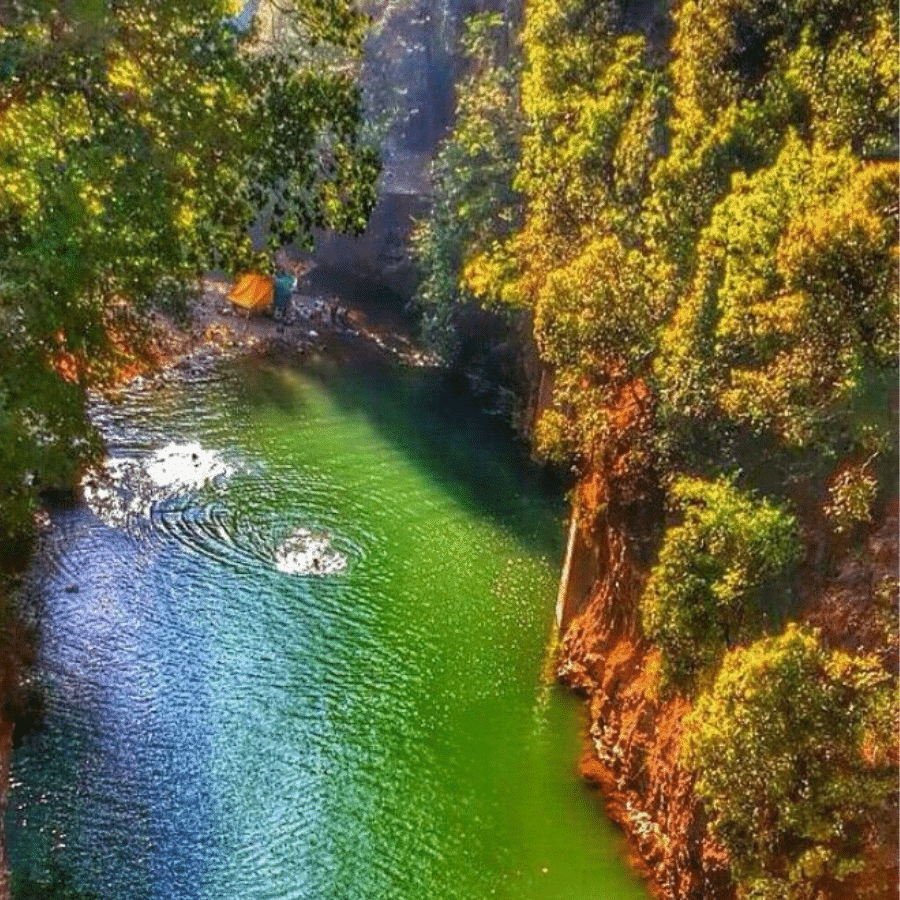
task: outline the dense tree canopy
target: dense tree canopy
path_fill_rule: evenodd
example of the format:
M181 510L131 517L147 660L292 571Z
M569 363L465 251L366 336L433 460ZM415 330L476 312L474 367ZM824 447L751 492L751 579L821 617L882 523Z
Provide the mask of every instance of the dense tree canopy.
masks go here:
M758 636L762 629L765 613L783 607L787 583L785 577L799 557L799 541L794 518L769 502L753 500L733 485L722 481L711 483L696 479L680 478L670 490L682 520L666 531L664 542L640 604L646 633L662 649L664 678L684 685L691 677L716 664L728 648Z
M763 608L775 608L770 628L787 612L788 578L801 555L799 517L829 523L836 533L856 535L889 490L879 460L896 456L896 423L887 390L896 390L897 290L898 23L896 5L883 0L701 0L639 6L614 0L532 0L525 9L519 115L506 135L491 131L492 146L518 149L516 165L490 169L497 182L483 193L512 200L500 229L486 216L461 228L447 293L528 310L554 395L535 432L542 451L604 481L603 502L631 503L646 483L662 486L671 501L641 604L646 635L661 649L663 674L699 699L684 762L694 768L746 898L812 898L824 879L838 888L873 833L866 816L896 790L881 768L886 743L896 746L896 735L882 727L877 760L860 754L894 678L867 660L830 654L804 631L760 639ZM476 92L461 96L467 123L489 113ZM805 478L805 505L791 510L787 499Z
M884 797L897 783L891 749L895 744L896 691L888 674L874 661L824 649L816 632L790 627L784 634L729 653L710 693L702 697L689 717L682 755L686 764L699 770L698 790L710 809L713 828L732 856L735 872L747 896L759 900L798 900L818 896L817 889L830 880L840 882L864 870L866 862L859 854L885 815Z
M725 419L773 434L790 445L831 444L839 447L864 442L864 435L852 434L854 406L865 386L866 373L889 366L895 355L896 259L896 167L885 163L864 163L847 150L829 151L819 143L809 147L792 131L774 162L751 176L735 175L730 193L717 206L697 245L698 262L677 312L664 331L656 372L671 419Z
M257 260L248 232L264 210L273 245L308 237L314 225L349 230L362 229L372 202L377 160L358 140L359 102L350 60L362 30L350 3L313 0L279 4L293 38L274 47L232 23L233 4L215 0L42 3L38 1L0 3L0 456L0 532L9 534L25 527L34 490L64 480L92 448L93 440L83 414L84 386L101 377L111 352L110 333L134 304L184 287L212 265L232 271Z
M896 169L896 11L889 3L763 2L736 0L683 4L675 9L671 48L626 30L623 8L614 1L586 4L574 0L542 0L529 6L523 36L521 159L510 181L521 199L521 228L470 243L461 282L482 299L532 307L539 349L556 374L557 411L564 412L566 428L552 428L549 451L590 461L604 439L603 405L611 403L623 383L638 377L654 384L660 406L659 441L683 444L724 423L769 433L794 445L834 441L845 450L853 444L852 409L870 371L889 364L895 323Z

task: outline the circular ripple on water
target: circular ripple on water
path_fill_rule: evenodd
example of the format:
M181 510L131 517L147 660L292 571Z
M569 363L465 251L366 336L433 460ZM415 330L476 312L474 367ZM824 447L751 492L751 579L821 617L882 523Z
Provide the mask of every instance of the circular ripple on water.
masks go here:
M275 567L284 574L321 576L334 574L344 571L347 567L347 556L335 547L331 536L323 531L316 532L304 526L299 526L275 549Z
M235 475L254 476L252 467L193 441L181 443L172 442L148 454L111 456L101 465L87 471L81 485L85 501L104 525L122 529L135 537L155 533L165 535L201 554L231 568L252 569L273 567L284 574L323 577L346 571L350 556L360 551L347 540L311 523L287 525L273 518L267 507L231 503L226 488Z

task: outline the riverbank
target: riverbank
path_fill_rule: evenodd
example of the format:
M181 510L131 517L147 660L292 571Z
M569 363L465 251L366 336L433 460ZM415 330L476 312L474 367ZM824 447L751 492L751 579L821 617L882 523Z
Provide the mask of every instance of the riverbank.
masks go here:
M314 273L314 278L307 277L292 297L286 316L276 320L269 311L248 315L229 301L227 296L232 282L213 273L202 280L196 299L187 309L187 324L181 324L156 312L149 321L147 345L124 362L119 374L120 382L178 363L196 353L209 351L235 353L287 350L302 355L327 355L340 363L354 359L390 361L403 365L426 366L434 364L434 358L417 346L412 324L396 310L367 299L363 289L351 290L340 284L331 289L328 271Z

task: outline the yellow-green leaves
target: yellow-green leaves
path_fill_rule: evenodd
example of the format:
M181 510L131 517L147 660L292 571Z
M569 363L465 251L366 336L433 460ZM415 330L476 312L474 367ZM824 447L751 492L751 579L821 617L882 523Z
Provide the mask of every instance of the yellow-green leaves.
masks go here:
M697 789L707 805L714 831L730 853L743 898L764 900L804 900L829 880L839 882L866 866L861 854L878 826L878 819L895 785L896 774L883 749L894 743L896 696L891 677L877 662L825 649L817 632L790 626L784 634L728 653L710 691L700 698L687 720L680 761L698 772Z
M759 634L767 614L782 608L787 590L786 576L799 558L799 538L794 517L770 502L753 498L725 480L712 482L682 477L671 488L671 499L680 522L669 527L640 603L644 632L661 648L663 680L686 687L694 677L716 665L728 648Z
M657 372L668 408L675 415L721 417L771 431L790 444L807 445L846 423L864 370L890 363L896 319L896 229L887 194L896 180L895 166L859 162L848 151L833 152L816 145L810 149L794 135L773 164L750 177L735 176L729 196L718 204L698 243L699 260L692 282L664 336Z
M897 154L897 12L884 0L797 0L689 0L672 11L674 35L668 57L657 36L625 32L619 5L568 0L535 0L529 5L522 36L525 63L520 78L521 138L507 146L497 139L496 117L466 115L469 97L483 110L509 109L510 90L499 103L487 85L463 92L456 141L491 152L469 154L466 165L486 165L484 181L473 175L471 196L447 194L446 231L454 233L453 298L531 307L541 356L555 368L557 410L569 423L543 431L570 436L564 443L581 459L593 458L606 439L593 403L610 404L622 382L639 378L659 392L657 435L668 460L683 459L724 431L754 433L793 448L821 445L843 453L856 442L853 421L863 382L890 362L896 325L896 203L890 199L897 171L882 157ZM478 201L497 195L483 188L512 179L517 213L503 221ZM496 162L502 151L518 155L512 176Z

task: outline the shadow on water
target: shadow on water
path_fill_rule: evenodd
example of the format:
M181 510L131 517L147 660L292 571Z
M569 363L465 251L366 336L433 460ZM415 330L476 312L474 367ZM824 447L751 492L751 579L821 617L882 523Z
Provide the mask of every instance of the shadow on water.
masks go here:
M577 700L537 686L561 541L559 485L532 462L504 422L480 413L461 380L445 373L368 365L347 369L332 360L245 359L157 391L137 387L105 420L114 452L146 456L150 447L165 441L199 441L247 460L247 475L228 494L208 493L225 506L247 504L247 526L226 554L196 553L208 546L106 525L81 505L56 511L43 560L32 571L45 641L35 680L47 688L47 722L20 752L6 819L17 899L47 898L123 900L217 897L402 898L496 897L553 900L581 895L588 885L622 899L646 896L621 863L616 841L570 770L577 755ZM262 531L296 516L332 516L365 546L364 563L334 581L289 578L268 563L245 571L232 564L258 513Z
M10 887L12 900L100 900L99 896L92 892L86 892L73 886L69 878L63 870L54 866L48 879L39 881L13 874Z
M254 404L264 404L278 397L277 406L286 415L299 413L303 406L302 398L287 399L294 391L282 377L283 365L301 367L306 376L313 378L345 414L365 415L381 438L394 446L421 471L438 482L467 512L496 521L531 549L555 559L562 553L563 488L560 478L549 469L535 464L507 421L480 410L462 374L440 369L398 369L391 365L370 361L342 366L340 370L326 360L304 361L271 360L247 363L242 375L247 400Z
M274 369L265 365L261 366L245 363L242 368L242 378L245 391L253 404L260 406L272 405L285 415L299 415L306 406L300 393L284 379L279 377Z

